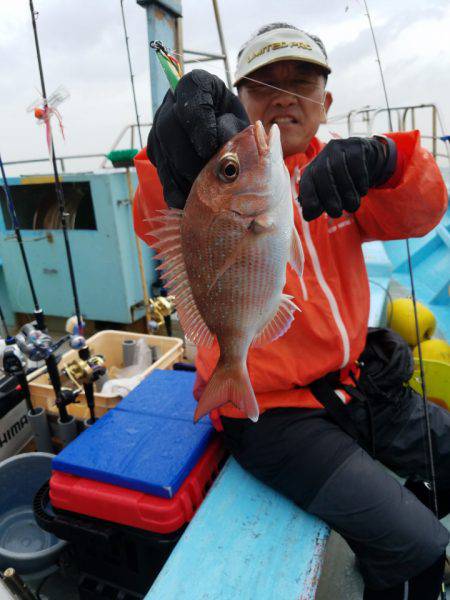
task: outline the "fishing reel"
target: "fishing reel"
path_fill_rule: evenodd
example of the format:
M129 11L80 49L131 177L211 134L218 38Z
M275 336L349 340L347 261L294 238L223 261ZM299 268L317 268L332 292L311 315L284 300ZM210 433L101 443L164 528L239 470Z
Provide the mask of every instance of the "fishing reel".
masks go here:
M149 299L149 304L152 318L150 322L151 328L155 331L157 331L159 327L165 323L165 318L169 317L176 310L175 305L175 296L158 296L158 297Z
M81 391L80 384L89 384L94 382L106 374L105 360L103 356L99 355L94 355L85 360L81 359L80 358L71 362L64 367L63 372Z
M70 337L69 342L70 347L75 350L80 350L86 346L86 340L83 334L85 323L80 316L81 326L81 330L78 324L78 320L77 316L71 316L66 322L65 328L68 333Z
M4 350L3 355L3 369L7 374L16 376L23 374L27 363L25 355L19 347L17 343L14 343L14 338L7 338L7 345Z
M68 335L55 342L53 340L49 334L38 329L36 327L34 323L28 323L22 327L20 331L16 336L16 342L21 351L32 361L37 362L48 359L68 338Z
M3 369L5 373L11 376L14 376L20 387L21 393L26 402L28 410L34 415L34 408L31 401L30 392L26 374L26 370L27 360L25 355L19 347L14 337L8 337L6 340L6 346L4 349L2 363L3 361Z

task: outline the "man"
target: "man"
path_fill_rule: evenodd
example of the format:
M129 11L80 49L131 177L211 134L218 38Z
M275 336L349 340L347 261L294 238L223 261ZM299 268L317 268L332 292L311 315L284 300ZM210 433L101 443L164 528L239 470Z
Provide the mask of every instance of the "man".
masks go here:
M396 368L368 343L364 354L365 366L357 362L366 344L369 303L369 288L361 247L362 241L394 239L424 235L436 225L446 209L446 190L436 164L420 144L418 132L398 133L382 138L334 140L324 146L315 136L333 100L325 86L330 70L322 41L287 24L267 25L248 41L239 54L235 83L239 100L217 78L203 71L194 71L181 80L174 95L169 92L156 115L146 151L156 168L165 194L144 151L137 156L136 164L140 181L135 204L135 228L142 237L150 228L143 220L165 204L182 209L194 180L207 161L228 139L259 118L267 130L276 122L280 128L285 163L290 171L294 201L299 200L303 216L296 214L295 221L305 252L305 269L302 282L288 266L284 293L292 295L302 310L284 336L264 347L250 349L247 364L262 416L254 424L229 402L214 417L232 452L243 467L311 513L320 517L345 538L357 556L365 584L364 600L437 599L449 535L430 510L374 460L373 456L404 477L427 478L427 466L423 451L421 399L402 383L410 376L410 356L396 338L390 337L383 348L395 345ZM430 414L441 505L447 507L450 487L450 414L430 404ZM218 358L218 347L197 349L197 397L211 375Z

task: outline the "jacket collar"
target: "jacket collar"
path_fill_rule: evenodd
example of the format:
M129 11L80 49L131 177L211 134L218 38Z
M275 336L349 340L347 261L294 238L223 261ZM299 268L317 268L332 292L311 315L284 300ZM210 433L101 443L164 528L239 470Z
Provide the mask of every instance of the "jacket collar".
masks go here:
M311 141L308 147L304 153L297 153L289 156L285 158L285 163L288 169L291 176L295 167L301 168L307 165L320 151L324 145L318 138L314 137Z

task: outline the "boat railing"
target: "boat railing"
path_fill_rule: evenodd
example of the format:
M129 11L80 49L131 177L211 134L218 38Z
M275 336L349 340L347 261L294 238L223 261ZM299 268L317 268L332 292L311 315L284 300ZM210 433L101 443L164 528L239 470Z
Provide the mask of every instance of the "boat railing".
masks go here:
M431 134L420 132L423 139L431 141L431 151L435 159L439 157L448 159L450 163L450 153L449 142L445 139L447 136L438 107L434 103L392 107L388 109L387 107L378 108L364 107L360 109L354 109L347 114L347 127L349 136L355 135L368 136L372 135L375 130L375 121L380 115L384 116L389 113L395 118L397 126L395 131L405 131L409 127L416 130L417 116L418 111L431 110ZM356 122L363 123L364 131L360 132L356 131L355 126ZM440 151L442 143L445 149L445 153ZM438 128L440 129L442 135L438 135Z
M136 131L139 126L134 123L125 126L121 131L114 142L109 152L115 151L129 132L130 138L130 143L129 148L135 148L135 139ZM100 165L100 169L107 168L107 163L108 159L106 155L103 155L104 159ZM151 127L152 123L141 123L139 127L144 128Z
M62 156L57 156L56 159L59 164L60 170L62 173L66 172L66 161L100 158L102 159L99 168L102 169L114 168L109 166L106 153L87 153L85 154L78 154ZM111 147L110 151L115 150L121 143L128 133L130 136L130 148L134 148L137 124L128 124L123 128ZM46 163L50 160L48 156L43 158L32 158L13 161L5 161L4 166L8 165L12 166L16 165L40 163ZM141 123L141 126L146 128L151 127L151 123Z

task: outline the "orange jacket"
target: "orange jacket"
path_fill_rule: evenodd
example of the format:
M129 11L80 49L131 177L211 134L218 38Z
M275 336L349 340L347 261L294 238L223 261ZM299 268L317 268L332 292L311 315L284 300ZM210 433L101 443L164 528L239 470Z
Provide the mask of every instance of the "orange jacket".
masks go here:
M348 367L354 364L365 344L370 302L369 285L361 246L363 242L373 240L389 240L423 236L438 224L446 209L447 191L440 172L431 155L420 146L420 136L418 131L388 134L396 142L398 154L397 168L390 180L382 188L372 189L362 201L358 212L333 219L324 214L308 224L296 210L295 224L301 239L305 255L305 268L302 282L288 264L284 293L294 296L294 302L301 308L289 330L280 338L264 347L250 349L247 360L250 377L261 411L275 407L322 407L306 386L312 381L330 372L342 369L342 382L349 384ZM165 206L156 171L147 158L144 150L134 158L140 182L134 204L134 220L136 232L147 243L146 233L151 229L151 224L144 221L156 210ZM218 360L219 349L216 343L211 349L199 348L196 363L198 375L196 389L197 396L210 377ZM299 170L315 157L323 146L315 137L305 154L292 155L285 160L291 176L293 195L298 196ZM245 417L243 413L229 403L219 409L221 415L233 417Z

